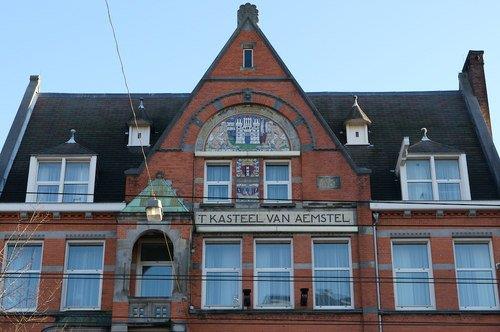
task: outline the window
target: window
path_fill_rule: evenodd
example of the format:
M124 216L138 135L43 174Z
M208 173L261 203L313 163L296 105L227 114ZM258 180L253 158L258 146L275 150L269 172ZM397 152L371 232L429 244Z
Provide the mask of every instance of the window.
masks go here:
M265 200L268 202L289 202L291 198L290 166L289 162L265 162L265 171L264 190Z
M254 290L255 288L254 302L256 308L291 308L293 302L292 298L293 294L292 273L292 263L291 242L261 241L257 241L255 253L255 277Z
M8 243L5 248L6 254L6 258L4 262L4 272L5 274L3 282L2 299L2 308L6 311L35 311L37 307L38 290L39 286L41 267L41 262L42 244L34 243Z
M229 308L241 308L241 246L239 241L215 241L211 240L206 242L204 248L203 279L203 306L208 309Z
M137 270L137 292L139 297L171 297L172 293L174 276L173 272L171 255L173 251L173 247L170 243L168 248L165 242L145 242L140 244L140 252Z
M475 309L498 309L498 303L497 282L495 278L495 273L490 241L478 242L458 241L454 243L455 259L455 263L460 309L466 310Z
M446 159L432 156L428 158L416 159L408 159L404 167L406 171L402 172L403 198L411 200L453 200L470 199L467 176L465 160L461 161L460 158L452 159Z
M93 202L93 196L95 173L96 157L86 158L37 159L36 157L32 157L29 177L27 201L34 201L44 203L56 203L58 202L71 203Z
M63 309L100 309L103 266L103 259L104 243L70 242L67 246L65 269L66 278L63 296Z
M346 124L346 133L347 145L367 145L369 144L368 137L368 126L365 124Z
M352 287L352 274L349 241L333 242L330 240L314 240L313 245L313 261L314 291L314 308L353 308L352 298L353 300Z
M230 163L207 163L206 166L205 197L205 202L210 203L229 203L231 196L231 168Z
M253 68L253 49L244 49L243 52L243 67L246 68Z
M128 146L149 146L150 144L150 127L148 126L140 126L136 127L135 125L131 125L129 128L129 137Z
M395 300L396 308L405 310L420 309L433 309L434 305L433 286L431 265L428 245L428 241L416 242L398 241L393 243L392 247L393 261L393 272L395 292Z

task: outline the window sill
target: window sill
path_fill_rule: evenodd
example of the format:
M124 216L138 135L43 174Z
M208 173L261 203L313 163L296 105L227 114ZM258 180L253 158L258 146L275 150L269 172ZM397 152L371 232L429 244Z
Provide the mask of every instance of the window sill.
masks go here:
M297 205L293 202L264 202L260 204L261 207L266 208L292 208L296 206Z
M298 307L300 308L274 309L256 309L252 308L248 309L189 309L189 314L196 315L214 314L219 315L235 314L236 315L260 315L264 314L281 315L285 316L291 314L304 313L313 315L334 314L361 314L363 313L362 309L314 309L306 308Z
M453 315L476 314L484 314L486 315L491 314L498 315L499 309L469 310L437 310L435 309L431 310L427 310L381 310L379 314L386 315L414 315L418 314L431 315Z
M218 207L223 208L232 208L236 205L234 203L230 202L219 203L217 202L202 202L204 203L200 203L199 207L202 208L214 208Z

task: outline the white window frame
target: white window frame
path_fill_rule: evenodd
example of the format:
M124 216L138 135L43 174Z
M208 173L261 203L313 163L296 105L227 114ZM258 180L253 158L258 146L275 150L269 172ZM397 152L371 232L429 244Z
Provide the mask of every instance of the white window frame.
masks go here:
M435 294L434 285L433 270L431 248L429 239L421 239L391 239L391 257L392 267L393 281L394 301L396 310L408 311L417 310L436 310L435 301ZM396 272L410 273L417 272L426 272L428 275L430 306L402 306L398 304L397 287L396 276ZM395 268L394 263L394 244L425 244L427 249L428 262L429 268Z
M172 274L170 282L172 291L170 297L160 297L163 298L171 298L174 292L174 278L175 278L173 266L173 252L170 252L171 257L171 261L141 261L142 245L145 244L166 244L168 247L168 242L163 241L160 239L142 239L137 243L138 247L137 253L136 276L136 297L148 298L141 295L142 279L142 268L150 266L167 266L171 267Z
M140 125L136 127L135 125L131 125L129 126L128 145L126 146L150 146L150 141L151 129L149 125L145 126ZM141 138L139 140L138 135L141 134Z
M313 308L322 310L329 309L354 309L354 290L352 261L351 244L351 238L313 238L311 242L311 253L313 281L313 291L312 295L313 299ZM315 295L316 285L315 275L317 270L320 271L342 271L349 270L350 286L351 306L320 306L316 304L316 299ZM314 258L314 247L315 243L336 244L338 243L343 244L347 244L348 248L349 268L338 268L328 267L316 268Z
M95 180L97 156L71 156L49 157L43 157L31 156L29 169L27 191L26 198L26 202L37 202L37 197L38 185L45 185L47 184L59 186L58 192L57 201L53 202L40 202L49 204L58 203L70 204L75 202L63 202L64 186L66 184L87 184L87 193L85 202L76 202L77 203L91 203L94 199L94 194ZM88 181L77 182L73 181L65 181L65 177L66 163L70 163L73 162L89 162L89 172ZM61 163L60 174L60 178L58 182L39 182L37 178L38 174L38 168L40 162L57 162Z
M254 251L253 255L254 267L254 292L253 301L254 309L263 309L270 310L279 309L277 310L286 309L294 309L294 261L293 238L255 238L254 241ZM279 307L275 306L270 306L258 305L258 297L259 293L258 284L258 272L289 272L290 276L290 306L283 306ZM258 243L288 244L290 248L290 268L257 268L257 245Z
M233 173L232 166L232 161L228 160L211 160L205 162L204 171L204 195L203 202L207 204L212 204L231 203L232 201L233 176L232 171ZM229 166L229 181L219 181L209 182L207 177L208 173L208 165L224 165ZM208 200L208 185L228 185L228 199Z
M369 145L368 126L365 124L351 124L347 123L346 126L346 141L347 139L346 145ZM356 132L359 132L359 136L357 138L356 136Z
M71 240L66 242L65 256L64 273L63 288L61 302L61 311L94 310L100 310L102 303L102 298L103 276L105 259L106 255L105 246L105 240ZM95 307L67 307L66 304L67 287L69 276L72 274L99 274L100 276L98 300L98 305ZM70 245L102 245L102 266L101 270L77 270L77 272L67 270L69 254L69 249Z
M264 192L264 203L288 203L292 202L292 183L291 160L264 160L263 182ZM283 165L287 163L289 175L288 173L289 181L267 181L266 178L267 169L267 165ZM270 185L282 185L287 183L287 194L288 200L278 200L268 199L267 186Z
M19 307L7 309L2 308L4 300L0 299L0 307L7 312L36 312L38 307L38 299L40 291L40 283L42 278L42 274L44 247L44 241L30 241L24 242L20 244L14 241L6 241L4 245L4 253L2 263L2 272L4 273L8 272L11 273L8 268L7 254L8 252L8 246L13 244L19 247L23 247L29 245L41 245L40 260L40 270L24 270L21 272L15 271L11 271L19 274L32 273L30 274L39 273L39 278L37 287L37 291L35 297L35 306L30 308L21 308ZM0 291L4 292L5 282L5 277L4 277L0 286Z
M454 239L453 243L453 247L454 259L456 284L458 301L460 310L498 310L500 309L498 289L498 281L496 277L496 267L495 265L493 248L492 244L492 240L488 238L462 238L460 239ZM494 307L463 307L460 303L460 294L458 280L458 270L469 271L492 271L493 281L492 279L494 293L495 305ZM491 269L481 268L457 268L456 249L456 244L464 244L462 243L473 244L488 244L489 249L490 263Z
M409 200L408 183L415 182L426 182L432 184L432 189L433 201L439 201L439 194L438 183L460 183L460 188L461 200L471 200L467 163L465 154L455 155L438 154L432 155L414 154L416 155L409 155L406 160L429 160L430 164L431 179L427 180L424 179L420 180L408 180L407 175L406 162L400 166L401 184L402 196L403 200ZM436 175L435 160L454 160L458 161L459 172L460 174L460 180L437 180Z
M254 50L251 48L243 48L243 59L242 68L245 69L250 69L254 68ZM246 51L250 51L251 53L251 65L250 67L246 67L245 64L245 55Z
M230 309L236 310L237 309L241 309L243 305L242 284L242 266L243 264L242 259L243 255L242 250L243 245L242 243L242 239L238 238L222 238L214 239L210 238L203 240L202 265L202 308L207 310ZM206 306L206 286L207 288L206 277L208 272L238 272L238 288L240 293L239 306ZM214 243L223 244L234 244L238 243L240 250L239 252L240 266L239 268L206 268L205 264L206 252L206 243L210 244Z

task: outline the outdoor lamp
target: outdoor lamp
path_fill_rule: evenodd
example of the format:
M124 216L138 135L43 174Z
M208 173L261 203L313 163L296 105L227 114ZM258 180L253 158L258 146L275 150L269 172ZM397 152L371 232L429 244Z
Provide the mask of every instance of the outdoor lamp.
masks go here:
M307 306L308 297L308 293L309 289L307 288L301 288L300 290L301 294L300 301L301 306Z
M157 222L162 221L163 217L163 213L162 204L160 200L159 201L156 197L152 197L147 201L146 212L147 220L151 222Z

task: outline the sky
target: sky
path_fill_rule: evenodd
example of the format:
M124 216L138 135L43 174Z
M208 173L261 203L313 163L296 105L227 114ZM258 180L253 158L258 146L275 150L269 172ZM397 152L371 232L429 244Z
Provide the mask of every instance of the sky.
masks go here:
M304 1L262 0L253 2L259 9L259 25L305 91L381 91L458 90L458 75L469 49L485 51L485 69L495 145L500 147L500 18L500 1L423 0L417 1ZM42 92L123 93L125 89L108 21L104 0L49 0L43 1L17 0L0 2L0 141L3 145L31 75L38 74L42 77ZM109 0L131 92L191 92L236 27L236 12L242 1Z

